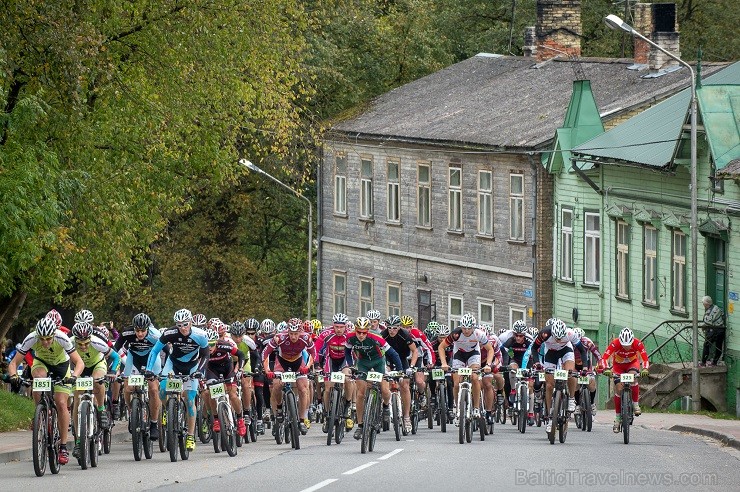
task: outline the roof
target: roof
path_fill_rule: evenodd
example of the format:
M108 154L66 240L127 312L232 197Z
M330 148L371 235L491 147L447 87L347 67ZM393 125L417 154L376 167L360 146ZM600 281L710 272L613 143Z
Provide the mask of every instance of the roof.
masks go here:
M572 153L584 156L599 157L658 168L667 167L671 162L689 109L690 99L690 89L687 88L658 104L642 112L602 134L572 149ZM702 86L731 84L740 82L740 61L702 80ZM686 79L686 70L678 72Z
M740 158L732 160L728 163L726 167L717 173L717 177L734 179L740 178Z
M647 71L631 70L632 60L589 58L577 60L554 59L538 64L531 58L480 54L390 91L373 100L362 114L333 124L332 132L358 137L450 145L451 144L509 148L536 148L548 145L563 121L571 94L573 80L590 79L596 101L603 114L616 113L671 94L689 84L684 69L653 78L643 78ZM716 71L717 67L706 66L705 71Z
M697 97L702 119L712 152L716 169L720 170L726 167L732 160L740 158L740 85L705 85L697 90Z

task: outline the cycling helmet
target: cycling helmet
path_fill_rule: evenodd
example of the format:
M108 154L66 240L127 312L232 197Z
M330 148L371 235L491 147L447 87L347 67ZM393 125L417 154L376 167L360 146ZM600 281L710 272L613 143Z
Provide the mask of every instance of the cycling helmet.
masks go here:
M460 327L465 328L475 328L476 323L476 319L473 315L469 313L465 313L460 320Z
M57 328L57 326L53 319L46 317L38 321L36 325L36 332L39 337L50 337L54 335Z
M215 330L219 335L220 336L227 332L228 332L228 325L227 325L222 321L220 319L216 318L216 320L211 324L211 328Z
M193 317L191 311L183 308L183 309L178 310L174 315L174 321L177 323L187 322L193 320Z
M303 326L304 324L302 320L298 318L292 318L288 320L287 325L287 330L290 332L302 332L303 330Z
M538 335L539 331L539 330L537 327L533 326L531 327L529 327L528 331L531 336L535 337Z
M94 322L94 317L91 311L83 309L75 314L74 319L75 323L81 322L90 323Z
M355 331L362 332L368 332L370 328L370 320L366 317L358 317L355 322Z
M414 321L413 317L406 315L405 315L400 318L401 326L405 327L409 327L414 325Z
M332 324L342 324L346 325L350 322L349 319L346 314L342 313L337 313L333 316L332 320Z
M72 329L72 333L75 338L79 340L85 340L90 339L93 333L93 326L86 322L78 322L73 325Z
M199 313L193 316L193 325L197 327L201 328L206 325L206 320L207 322L205 315L201 313Z
M508 330L507 329L506 327L502 327L498 329L497 334L497 335L501 335Z
M392 315L387 318L386 323L387 327L393 327L401 325L402 323L401 317L397 315ZM413 325L413 320L411 322Z
M230 327L229 331L232 335L237 336L242 336L246 333L246 328L243 323L237 320L230 325Z
M585 336L585 333L583 329L579 327L575 327L573 330L576 335L579 339Z
M312 319L311 321L311 325L313 329L313 333L315 334L319 334L322 330L323 326L321 321L317 319Z
M555 339L561 339L565 337L567 328L564 322L558 319L553 323L551 331L552 335Z
M380 320L381 318L381 314L379 310L372 309L367 311L366 316L369 320Z
M260 326L263 333L268 336L274 334L276 329L276 326L273 320L267 318L262 321L262 322Z
M450 335L451 331L451 330L449 326L444 324L440 324L437 332L437 336L440 337L446 337Z
M436 334L439 329L440 324L436 321L431 321L427 323L426 331L432 336L436 336Z
M626 327L621 330L619 335L619 339L620 343L624 346L628 346L632 344L634 340L634 335L631 329Z
M280 321L276 326L276 331L279 333L285 332L287 329L287 322L285 321Z
M514 332L518 334L525 333L527 329L526 324L523 320L518 320L513 323L513 324L512 328Z
M61 315L57 310L53 309L46 314L46 318L47 318L51 319L54 323L56 328L59 328L62 324L62 319Z
M148 329L152 323L150 318L147 314L143 313L139 313L133 317L132 323L135 329Z
M212 328L208 328L205 330L209 346L214 346L219 338L219 334L213 329Z
M214 325L221 322L221 321L218 317L214 317L207 320L206 325L207 328L214 328Z
M551 327L557 320L557 318L553 318L555 317L548 319L545 324L545 328Z
M260 330L260 325L259 321L255 318L249 318L244 322L245 330L246 331L256 332L259 328Z
M103 338L104 340L108 340L110 334L108 330L104 325L101 325L97 327L94 327L94 333L99 336Z

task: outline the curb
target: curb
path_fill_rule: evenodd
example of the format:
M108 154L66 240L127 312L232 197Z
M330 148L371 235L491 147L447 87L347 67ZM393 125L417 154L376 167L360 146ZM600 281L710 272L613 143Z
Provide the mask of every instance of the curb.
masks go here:
M724 445L740 450L740 441L731 436L715 431L700 428L681 425L675 425L669 428L669 430L673 431L690 433L711 438L718 441Z
M32 459L32 449L29 442L29 444L28 448L10 451L0 451L0 464L16 461L24 461ZM113 442L119 443L125 441L130 438L127 429L121 428L119 432L113 431L112 436ZM70 436L68 443L72 443L72 437ZM70 453L70 463L73 459ZM31 438L31 434L29 431L29 441Z

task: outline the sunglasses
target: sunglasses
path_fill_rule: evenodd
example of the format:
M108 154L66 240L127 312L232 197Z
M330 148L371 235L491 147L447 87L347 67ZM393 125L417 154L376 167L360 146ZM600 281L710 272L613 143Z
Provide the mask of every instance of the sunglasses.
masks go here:
M147 332L148 330L148 328L134 328L134 331L138 333Z
M368 331L363 331L355 330L355 333L358 335L367 335Z
M390 326L389 325L388 330L397 330L401 328L398 326Z
M43 337L39 336L38 339L41 341L50 341L54 339L54 336Z
M85 347L89 346L91 341L92 340L88 339L84 341L80 340L78 340L76 344L81 347Z
M246 335L251 336L257 335L255 331L248 331L247 330Z
M184 322L182 323L176 323L177 328L184 328L189 326L190 324L190 322Z

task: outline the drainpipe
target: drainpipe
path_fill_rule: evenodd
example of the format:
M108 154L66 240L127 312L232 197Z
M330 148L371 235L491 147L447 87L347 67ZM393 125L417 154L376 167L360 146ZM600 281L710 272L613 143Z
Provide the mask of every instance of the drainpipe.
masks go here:
M537 229L536 231L537 223L538 183L540 168L533 158L533 153L528 153L528 160L533 171L534 185L534 192L533 196L531 237L532 249L532 290L533 294L532 299L532 320L534 325L534 319L538 312L537 296L540 294L537 288L538 275L537 266Z

